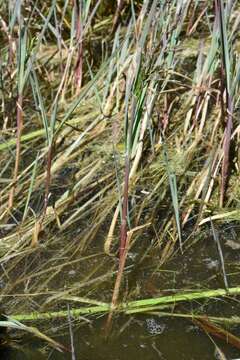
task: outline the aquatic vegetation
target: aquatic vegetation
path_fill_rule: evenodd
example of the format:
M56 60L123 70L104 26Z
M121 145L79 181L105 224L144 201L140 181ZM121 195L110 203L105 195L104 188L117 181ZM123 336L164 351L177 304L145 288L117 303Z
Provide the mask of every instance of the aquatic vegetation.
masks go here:
M239 220L239 88L240 70L238 25L240 20L238 1L225 2L218 0L213 3L195 0L93 1L17 1L2 2L0 18L1 27L0 80L1 117L0 124L0 252L1 259L0 297L9 315L20 321L19 313L29 320L32 313L44 318L45 314L66 314L67 304L72 304L71 314L78 309L77 302L89 305L79 307L79 314L109 313L109 325L122 306L126 315L135 311L128 305L136 302L136 313L141 311L141 301L149 301L146 311L155 311L155 298L164 300L167 296L157 293L168 289L175 302L195 300L190 295L202 291L209 300L217 296L236 295L238 269L236 264L231 265L219 235L226 224L234 230ZM208 278L201 282L196 271L194 280L186 275L185 285L176 285L177 269L166 269L173 257L180 258L179 265L189 264L188 251L202 245L209 234L216 249L216 258L211 262L222 266L212 266L204 260L200 264L215 280L221 270L220 280L214 283ZM143 287L145 270L149 266L147 278L148 286ZM161 281L155 287L153 278L162 275ZM195 262L199 265L200 251L195 253ZM237 239L227 238L228 244L233 244ZM171 281L165 282L163 277L172 276ZM187 290L189 298L179 296ZM155 293L151 298L144 291Z

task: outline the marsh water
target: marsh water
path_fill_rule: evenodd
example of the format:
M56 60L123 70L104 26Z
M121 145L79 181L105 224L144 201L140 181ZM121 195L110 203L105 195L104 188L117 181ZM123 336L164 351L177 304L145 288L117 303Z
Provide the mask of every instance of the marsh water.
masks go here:
M207 334L188 318L165 316L158 312L124 316L117 315L114 319L112 334L106 340L104 328L107 319L105 315L89 318L80 318L81 321L73 320L73 339L75 355L75 359L88 360L102 359L117 360L129 359L148 360L160 359L175 360L186 360L215 359L220 358L215 354L216 344L224 353L227 359L240 359L240 351L225 342ZM198 290L224 288L222 270L216 245L211 236L206 236L206 239L193 244L186 249L184 254L177 253L162 267L157 266L159 260L157 255L149 254L136 270L127 274L129 291L134 288L133 296L138 297L138 290L142 299L182 291L186 289ZM239 315L240 305L236 298L217 298L176 305L173 313L186 314L207 314L211 316L228 317ZM51 349L40 341L30 337L26 337L12 347L4 350L4 359L14 360L20 359L24 360L31 359L74 359L70 353L62 353ZM240 256L238 233L229 226L221 234L221 243L228 283L230 287L238 285ZM71 345L68 322L65 318L49 324L48 334L70 348ZM228 327L229 331L236 335L240 335L240 325L235 324ZM166 312L171 312L174 308L167 308ZM36 324L41 330L41 324Z
M79 330L74 333L74 343L76 359L89 360L93 360L97 359L102 360L106 359L113 360L133 359L146 360L162 359L177 360L198 360L202 359L211 360L215 358L215 346L207 336L189 321L185 321L178 319L162 318L147 315L134 318L122 334L116 334L109 340L104 340L103 331L103 319L94 322L91 327L87 326ZM64 353L62 354L54 350L47 353L41 348L39 344L29 340L21 350L12 350L5 353L5 359L19 360L32 359L40 360L43 359L72 359L71 354ZM239 357L239 352L217 340L218 344L228 357L230 359ZM115 327L121 328L128 319L120 319L115 323ZM65 335L61 340L69 345L69 336Z

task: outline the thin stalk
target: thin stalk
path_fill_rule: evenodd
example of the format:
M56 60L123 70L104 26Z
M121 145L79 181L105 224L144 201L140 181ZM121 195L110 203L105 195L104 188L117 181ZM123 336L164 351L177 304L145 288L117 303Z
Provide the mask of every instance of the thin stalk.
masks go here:
M75 78L77 91L79 91L82 85L82 81L83 73L82 69L83 65L83 45L82 32L83 28L82 23L82 1L75 0L74 3L75 12L76 16L76 39L78 46L78 51L76 67L75 72Z
M113 314L117 307L117 305L119 294L121 283L122 278L124 270L128 252L130 247L130 242L132 237L134 233L135 232L139 230L149 226L151 224L149 223L146 224L141 226L136 227L128 232L127 231L127 236L125 246L123 250L123 253L121 257L119 262L119 266L113 292L111 306L106 325L106 334L107 336L110 332L112 324L112 320Z
M71 345L71 350L72 360L76 360L74 344L73 332L72 325L71 316L70 307L68 303L67 307L68 311L68 317L69 329Z
M23 126L23 112L22 108L23 104L23 97L21 93L20 93L16 104L17 106L17 128L16 149L16 154L14 171L13 180L13 185L10 191L8 205L10 210L12 208L14 200L15 190L17 182L19 166L20 161L21 147L21 138Z
M221 42L221 69L222 74L221 79L221 96L222 118L224 118L224 99L224 91L226 95L226 106L227 118L225 127L223 149L222 176L221 180L220 199L220 206L223 207L228 179L229 175L229 156L230 150L231 136L233 124L232 118L233 108L233 100L231 92L231 70L229 48L227 32L227 17L223 2L222 0L215 0L215 11L218 22L219 27L219 31Z
M126 103L125 124L125 147L126 151L125 158L125 165L124 188L123 195L122 214L120 234L120 243L119 254L120 262L123 255L126 244L127 236L127 227L128 207L129 187L130 165L130 161L132 149L133 139L133 130L136 110L137 100L136 96L133 95L132 99L132 103L130 123L128 120L128 103L132 84L129 78L128 86L126 94L126 100L125 98Z
M109 315L108 316L106 326L106 335L107 335L111 332L113 314L116 309L118 300L121 283L122 278L126 261L127 257L128 249L127 242L129 245L129 240L130 236L125 239L124 249L123 247L121 255L119 262L119 266L115 283L112 298Z
M114 16L112 29L111 31L112 35L116 30L118 26L119 22L119 21L121 18L121 13L124 7L125 1L123 0L118 0L118 3L116 11Z
M47 164L46 169L47 167L46 177L45 188L44 205L43 213L44 215L45 216L48 204L49 195L49 191L51 180L51 169L52 159L54 151L54 142L51 142L51 144L49 146L47 157Z
M127 224L128 204L129 182L130 164L129 154L126 154L125 161L125 171L124 188L123 197L122 216L120 234L120 245L119 252L120 264L122 261L122 259L125 249L127 237Z

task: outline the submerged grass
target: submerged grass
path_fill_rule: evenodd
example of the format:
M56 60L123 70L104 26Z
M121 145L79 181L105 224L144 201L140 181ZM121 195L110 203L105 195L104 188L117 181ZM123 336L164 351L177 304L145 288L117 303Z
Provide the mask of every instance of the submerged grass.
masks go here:
M179 294L175 294L170 296L163 296L159 298L153 298L141 300L131 301L127 303L123 303L116 307L115 311L124 313L129 314L148 312L155 311L158 309L161 315L161 309L165 309L167 304L170 307L180 302L189 302L195 300L205 299L235 295L238 295L240 292L240 287L230 288L228 290L222 289L213 290L196 292L192 292ZM15 314L14 318L19 321L27 320L27 321L59 318L68 316L68 310L62 310L62 311L43 313L36 312L29 314ZM72 316L76 317L80 315L94 315L100 313L106 313L111 312L111 304L102 303L96 306L86 307L72 308L71 311ZM83 299L79 298L75 299L71 298L74 301L86 303L87 302L91 303L90 299ZM91 302L95 304L95 299ZM169 316L169 313L166 314ZM194 313L192 316L194 317Z
M239 125L237 121L239 105L239 76L240 72L239 41L236 31L239 20L239 4L234 0L229 7L222 1L215 1L214 12L211 3L198 1L119 1L118 5L104 1L68 2L17 1L3 3L0 19L2 28L1 39L3 44L0 55L0 97L1 101L0 160L0 211L1 299L13 314L34 312L56 314L55 309L61 299L71 303L75 299L99 297L105 312L109 310L116 270L119 266L111 310L117 308L128 290L124 276L128 276L154 252L158 254L157 270L179 249L183 254L203 228L209 230L211 221L222 223L239 221ZM226 290L212 290L205 291L205 297L225 296ZM177 295L168 303L185 300L187 295ZM151 307L157 303L150 298L145 305ZM132 264L130 257L134 251L138 255ZM228 287L228 296L239 290ZM136 311L146 300L137 300ZM132 238L126 249L128 233ZM122 262L114 255L118 252L122 258ZM167 298L163 297L156 301L164 302Z

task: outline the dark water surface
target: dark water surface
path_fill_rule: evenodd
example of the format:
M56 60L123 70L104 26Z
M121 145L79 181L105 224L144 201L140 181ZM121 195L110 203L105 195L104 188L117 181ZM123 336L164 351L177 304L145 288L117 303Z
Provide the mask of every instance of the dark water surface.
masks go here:
M113 336L111 339L105 340L102 321L95 321L92 328L86 327L74 333L74 344L76 359L87 360L102 360L106 359L113 360L123 360L127 359L148 360L162 359L175 360L211 360L217 358L214 356L215 346L207 335L189 321L178 319L164 318L149 316L139 316L131 321L129 325L122 334ZM54 359L58 360L67 359L72 360L71 354L66 353L62 354L56 351L45 352L40 345L37 350L37 341L34 347L34 341L32 338L32 342L25 343L21 351L17 350L10 350L3 353L1 358L10 360L45 359ZM238 351L220 341L216 341L218 345L230 359L237 358L240 356L240 351ZM70 344L69 336L57 339L66 344ZM114 324L120 328L123 324L123 321Z
M209 336L189 319L161 316L159 312L152 314L140 314L132 316L117 316L114 320L112 336L106 340L104 336L104 327L106 320L104 316L88 319L80 325L76 322L74 329L74 347L77 360L123 360L127 359L148 360L162 359L171 360L201 360L216 359L214 341L224 353L227 359L240 359L240 351L221 340ZM224 288L223 276L218 253L211 237L190 247L183 256L179 254L175 256L163 267L158 267L158 256L150 256L131 273L127 274L128 279L129 295L133 290L132 298L149 298L170 293L170 289L175 289L175 292L181 292L185 289L191 289L195 291L201 289L211 289ZM240 310L238 297L229 299L222 298L216 299L207 299L186 304L180 304L175 307L174 312L189 314L193 313L204 314L221 317L239 316ZM1 358L6 360L49 359L59 360L66 359L73 359L71 353L61 353L51 349L32 337L22 341L18 349L6 349L1 352ZM225 232L225 238L222 243L225 265L229 286L233 287L239 284L240 251L231 241L238 242L232 235ZM71 344L67 320L63 319L56 327L57 340L70 348ZM240 335L240 324L228 329L236 335ZM135 292L138 286L141 290L139 295ZM48 332L49 336L54 337L54 332ZM59 325L65 328L59 333ZM171 313L171 308L165 310Z

